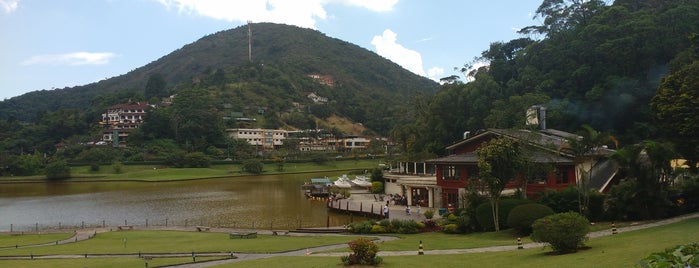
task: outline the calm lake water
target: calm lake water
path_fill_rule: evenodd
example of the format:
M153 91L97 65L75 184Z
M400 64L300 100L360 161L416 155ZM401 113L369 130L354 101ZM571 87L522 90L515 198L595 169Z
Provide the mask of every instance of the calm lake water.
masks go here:
M240 228L277 229L293 229L301 227L319 227L344 225L353 220L358 221L363 220L354 217L328 212L324 201L312 200L307 199L300 187L308 178L330 175L318 173L236 177L204 180L153 183L143 182L88 182L7 184L0 184L0 231L33 231L38 225L39 229L73 226L114 226L126 224L142 226L147 225L202 225L215 227L220 226Z

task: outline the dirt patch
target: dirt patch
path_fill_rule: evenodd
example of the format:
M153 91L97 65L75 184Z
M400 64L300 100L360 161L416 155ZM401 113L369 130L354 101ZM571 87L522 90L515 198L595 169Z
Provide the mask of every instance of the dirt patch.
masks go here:
M334 115L324 120L321 119L319 123L322 125L327 126L327 129L336 128L345 133L351 135L361 135L367 129L360 123L356 123L346 118Z

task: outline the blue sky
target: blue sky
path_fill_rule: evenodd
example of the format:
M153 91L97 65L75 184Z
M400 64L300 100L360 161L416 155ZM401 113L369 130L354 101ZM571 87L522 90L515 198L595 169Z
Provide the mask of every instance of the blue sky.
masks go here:
M82 85L124 74L159 58L206 35L240 26L248 21L284 23L315 29L329 36L359 45L397 63L410 71L436 80L451 75L461 75L453 69L470 62L492 43L522 37L515 32L525 26L542 24L540 20L531 19L542 0L439 0L433 1L411 0L88 0L0 0L0 100L20 95L32 91Z

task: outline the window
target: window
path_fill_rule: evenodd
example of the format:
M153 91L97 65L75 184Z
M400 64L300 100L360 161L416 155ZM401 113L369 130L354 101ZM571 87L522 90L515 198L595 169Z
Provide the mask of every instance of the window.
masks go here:
M457 166L449 165L442 167L442 179L445 180L459 180L460 178L460 174L459 170Z
M564 168L560 167L556 169L556 183L559 184L569 184L568 172L568 168Z

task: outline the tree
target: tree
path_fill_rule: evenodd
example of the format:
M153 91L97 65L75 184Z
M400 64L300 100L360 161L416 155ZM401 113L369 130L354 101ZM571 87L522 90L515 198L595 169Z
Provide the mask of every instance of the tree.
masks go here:
M614 211L616 215L610 215L619 219L626 219L635 220L661 218L666 217L671 210L672 204L669 197L668 190L672 176L671 159L676 158L675 153L671 150L669 145L650 141L645 142L623 148L610 155L620 167L620 173L626 181L621 185L608 194L607 204L608 210Z
M47 179L52 180L58 180L70 178L71 173L70 168L65 160L57 160L59 161L54 161L47 164L45 170Z
M551 35L577 27L586 25L595 14L600 11L602 7L605 7L605 2L601 0L544 0L537 10L535 18L539 17L544 19L543 25L539 26L530 26L521 30L520 33L529 33L534 32Z
M506 138L496 138L484 143L481 147L476 150L478 154L478 166L480 178L488 185L488 195L491 202L492 212L496 231L500 231L499 224L499 201L503 190L508 182L515 180L518 173L524 161L519 146L512 139Z
M589 215L589 199L591 170L593 165L593 160L600 157L598 149L609 142L617 142L613 136L603 133L598 132L588 125L583 125L582 130L578 132L578 136L567 139L565 143L559 149L560 152L572 155L576 163L579 192L580 194L579 213L585 215Z
M689 161L689 166L695 168L697 161L699 161L699 124L695 123L699 121L699 61L695 58L694 62L669 75L663 79L661 84L658 88L656 95L652 99L650 105L656 117L656 121L665 131L664 136L675 143L680 154ZM693 40L699 43L699 38L696 34Z
M216 108L213 99L206 90L194 89L188 89L180 92L175 98L171 107L172 111L172 120L175 132L175 139L182 145L189 145L192 147L185 149L204 151L209 145L223 143L224 137L224 126L222 117Z
M167 96L166 87L166 82L163 76L158 73L150 75L145 87L145 98L150 101L153 98L161 98Z

